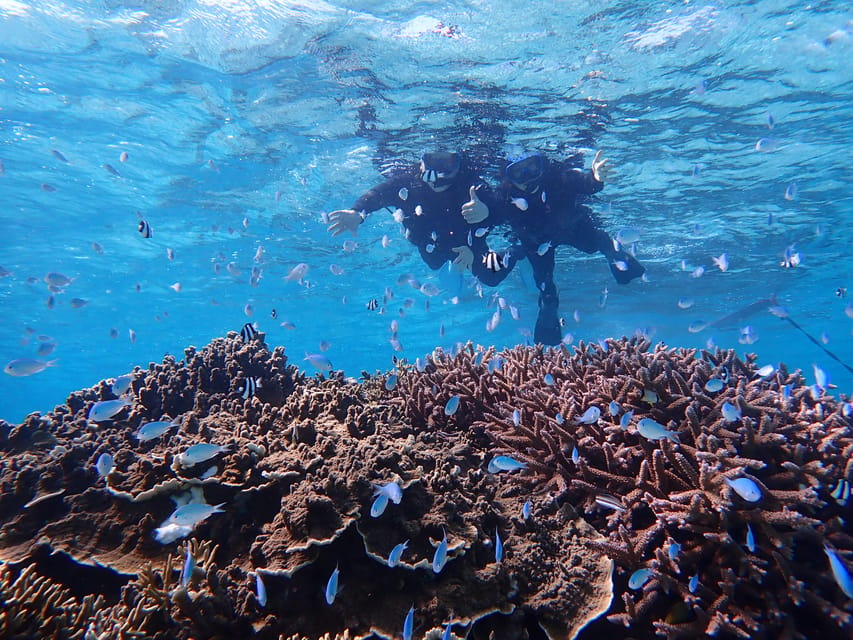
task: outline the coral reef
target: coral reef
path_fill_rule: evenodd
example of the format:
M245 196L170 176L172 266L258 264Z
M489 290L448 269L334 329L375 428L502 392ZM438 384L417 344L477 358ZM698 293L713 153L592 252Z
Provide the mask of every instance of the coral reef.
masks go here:
M177 362L171 358L136 373L125 408L108 422L88 419L94 403L115 398L109 383L74 394L47 416L31 415L19 426L0 423L0 589L11 604L0 619L4 629L20 629L19 637L51 637L64 624L68 637L109 640L120 637L397 637L410 606L415 610L415 637L439 638L449 620L456 637L606 637L848 638L853 632L849 598L829 567L830 553L847 572L853 548L849 494L853 471L850 405L806 384L799 372L755 367L753 355L741 361L734 352L671 349L636 338L562 349L518 348L502 352L468 346L356 381L339 376L307 378L288 363L281 347L268 352L261 333L246 340L232 333ZM71 571L42 572L41 549L119 573L121 586L80 592ZM139 427L152 420L175 421L156 438L138 439ZM376 488L401 489L403 498L386 500ZM387 560L403 541L408 543L396 567ZM99 476L101 454L111 454L113 464Z
M409 418L442 430L466 429L486 434L499 445L497 450L525 462L536 478L522 479L531 489L550 492L558 502L574 504L607 540L587 543L617 561L616 586L622 601L609 612L608 620L629 626L632 636L656 634L668 638L722 637L765 638L850 637L852 630L849 599L833 579L823 547L827 543L846 558L853 552L850 505L844 493L853 477L853 438L849 403L837 401L781 367L765 375L757 372L752 355L743 363L734 352L671 349L636 339L579 346L571 356L563 349L516 349L507 353L464 351L452 359L439 353L421 375L400 378L401 401ZM647 417L673 435L651 440L640 434L636 424ZM760 492L759 501L747 501L732 488L742 477ZM460 397L458 412L450 418L436 409L452 396ZM627 587L628 577L645 568L645 582L635 589ZM584 414L591 407L599 408L600 417L587 423ZM629 410L634 418L622 420Z
M137 372L127 395L128 404L109 420L90 420L95 403L116 398L109 383L76 393L47 416L31 415L19 426L0 423L0 560L27 571L42 548L71 557L77 564L104 567L124 575L125 584L99 600L85 627L86 638L297 637L316 638L333 635L396 637L410 607L414 608L417 636L441 632L449 620L456 635L494 633L496 638L517 638L538 625L553 638L571 638L611 606L613 561L588 543L605 540L566 503L528 492L518 473L487 473L494 443L484 432L443 431L408 419L400 395L382 374L359 383L339 376L307 378L288 364L281 348L268 352L260 335L247 341L234 333L199 350L187 349L184 363L170 358ZM404 495L377 517L371 516L375 487L397 482ZM137 438L144 423L161 420L176 423L154 439ZM72 570L52 576L51 588L61 592L75 582ZM178 505L205 508L205 516L186 525ZM191 446L216 445L211 456L191 465ZM408 546L396 568L387 563L393 547L408 539ZM438 572L433 567L446 535L447 562ZM323 592L334 571L339 572L340 590ZM255 396L245 391L248 378L260 381ZM103 454L112 456L112 463L98 472ZM187 544L195 567L185 572ZM497 534L502 538L503 556L496 558ZM521 516L526 501L532 502L532 516ZM75 611L87 595L64 606ZM154 538L168 528L166 545ZM416 376L415 370L404 368L401 377Z

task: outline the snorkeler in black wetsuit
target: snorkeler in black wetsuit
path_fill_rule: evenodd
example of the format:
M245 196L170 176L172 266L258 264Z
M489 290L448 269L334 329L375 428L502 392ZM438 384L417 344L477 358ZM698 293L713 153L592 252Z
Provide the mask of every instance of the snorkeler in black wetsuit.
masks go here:
M503 279L507 273L487 268L481 257L490 253L485 237L487 228L478 225L488 217L494 198L488 186L468 165L460 153L437 152L424 154L420 163L393 176L388 180L365 193L348 209L334 211L329 214L329 230L334 236L349 231L354 234L370 212L383 208L395 208L395 218L405 226L407 239L417 246L424 262L435 271L451 260L454 269L460 272L470 268L474 276L487 286L493 286Z
M603 189L606 172L606 159L602 159L600 150L593 161L592 168L588 173L561 163L550 162L543 154L533 154L506 165L502 182L496 194L499 205L490 221L501 219L508 222L531 264L536 285L540 292L539 311L534 333L535 342L554 345L560 343L561 335L558 314L559 299L553 275L555 262L555 247L564 244L570 245L586 253L600 252L605 256L615 279L622 285L644 274L645 269L633 256L615 247L611 237L594 222L591 209L583 204L584 197L595 193Z

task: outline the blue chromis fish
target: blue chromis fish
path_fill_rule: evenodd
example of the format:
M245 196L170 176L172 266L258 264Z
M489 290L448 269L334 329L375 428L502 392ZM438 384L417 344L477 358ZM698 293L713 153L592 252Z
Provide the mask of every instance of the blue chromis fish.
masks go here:
M176 508L166 521L168 523L192 528L212 515L225 512L221 508L226 503L221 503L217 505L210 505L205 503L195 502L191 502Z
M608 408L611 417L615 417L621 414L622 409L620 405L617 401L614 400L609 403Z
M531 516L532 508L532 504L529 500L524 503L522 507L522 518L527 521Z
M837 584L848 598L853 598L853 579L845 564L836 551L826 544L824 544L824 550L829 562L833 576Z
M190 582L195 566L195 561L191 551L191 546L189 542L186 543L186 555L181 574L181 586L185 589Z
M633 572L629 579L628 583L629 589L641 589L652 576L652 571L647 568L642 568Z
M501 456L496 456L490 460L487 469L489 473L497 473L503 471L512 471L520 469L524 469L527 467L526 463L520 462L510 456L500 455Z
M721 409L721 412L725 422L729 423L738 421L742 416L741 410L737 407L727 402L724 402Z
M304 360L309 362L309 364L319 371L324 372L328 372L332 370L333 366L329 358L323 354L306 354Z
M180 424L177 419L169 421L158 421L146 423L140 427L136 433L136 437L139 442L145 442L160 437L172 428Z
M136 372L130 373L118 376L112 383L111 389L116 396L120 396L126 392L130 387L131 383L135 380Z
M399 563L401 559L403 554L407 548L409 543L409 539L403 542L396 545L391 551L387 560L387 566L391 568L396 567Z
M412 605L409 610L404 621L403 628L403 640L412 640L413 630L413 626L414 606Z
M134 405L131 400L109 400L97 402L90 408L88 415L88 419L94 422L103 422L111 419L120 412L123 408Z
M649 440L655 440L668 439L675 443L679 443L679 436L677 432L671 431L651 418L643 418L637 423L637 428L640 435Z
M630 424L633 418L634 414L633 410L630 410L622 415L622 417L620 420L620 429L626 430Z
M705 383L704 388L707 391L713 393L717 392L723 389L725 385L723 381L718 378L711 378Z
M545 374L543 378L543 382L548 386L553 386L555 382L553 377L552 374L548 373L546 374Z
M695 593L698 588L699 584L699 576L698 572L692 576L689 581L688 585L688 589L691 593Z
M184 467L190 467L211 459L220 454L225 452L229 449L228 445L216 445L208 443L200 443L191 446L183 453L177 455L176 460L178 464Z
M389 499L387 495L383 493L379 493L376 497L372 504L370 512L371 517L376 518L380 517L384 512L387 506Z
M598 421L600 417L601 412L599 408L595 406L591 406L585 411L583 415L576 419L576 422L580 424L592 424Z
M459 395L455 395L449 399L446 404L444 410L445 415L450 416L454 415L457 411L459 406L460 400Z
M373 484L373 496L384 495L395 504L400 504L403 493L402 489L396 481L383 484Z
M756 502L760 500L762 496L759 486L751 479L747 477L742 477L732 480L724 476L724 480L735 493L748 502Z
M496 563L501 563L503 556L503 543L500 537L498 530L496 526L495 535L495 559Z
M255 576L257 600L261 608L265 607L267 603L267 593L265 585L263 580L261 574L256 572Z
M105 478L112 473L115 468L114 457L108 453L102 453L98 458L96 462L96 469L100 477L104 477Z
M327 583L325 590L325 599L328 605L332 605L333 604L338 591L339 571L338 565L336 566Z
M681 551L681 544L674 541L672 541L669 546L668 551L668 556L671 561L675 562L679 555Z
M447 560L448 542L446 534L446 530L443 530L443 539L436 548L432 562L432 571L437 574L441 572L445 565Z
M756 549L756 545L754 533L752 529L750 524L747 525L746 540L746 546L750 553L754 553Z

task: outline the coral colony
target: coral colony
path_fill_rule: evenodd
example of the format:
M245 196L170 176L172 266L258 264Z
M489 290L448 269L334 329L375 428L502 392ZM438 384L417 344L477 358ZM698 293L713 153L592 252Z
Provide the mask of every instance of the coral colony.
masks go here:
M848 638L853 635L849 482L853 479L853 438L849 405L780 366L759 368L729 351L672 350L637 338L561 349L517 348L499 353L469 345L452 355L437 351L427 358L357 382L332 373L309 378L287 362L283 349L267 350L262 333L230 335L176 361L170 357L119 381L76 392L47 416L32 414L20 425L0 424L0 598L0 636L111 639L130 637L387 638L583 638L598 634L610 638Z

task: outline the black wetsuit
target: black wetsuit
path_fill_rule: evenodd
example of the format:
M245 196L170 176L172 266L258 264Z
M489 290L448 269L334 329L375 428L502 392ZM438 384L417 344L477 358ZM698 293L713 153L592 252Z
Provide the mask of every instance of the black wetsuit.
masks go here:
M491 208L496 205L491 190L478 176L463 165L453 182L445 191L437 192L421 179L420 167L416 165L393 176L385 182L372 188L358 199L351 208L357 212L368 213L383 208L401 209L402 213L402 223L406 230L407 239L417 247L425 263L433 270L437 270L449 260L453 260L459 255L451 249L466 245L473 253L472 273L485 285L494 286L507 275L501 271L496 273L485 268L482 258L489 250L485 237L476 238L476 229L487 226L487 220L480 224L467 224L461 213L462 205L470 200L469 190L471 186L477 187L478 196Z
M616 250L609 235L597 225L593 218L591 209L583 204L587 196L603 189L603 183L596 181L590 171L586 172L550 161L535 193L525 193L505 179L498 189L495 197L501 204L496 208L494 221L508 221L514 235L531 264L536 285L540 292L538 316L533 339L544 344L559 344L561 337L558 315L559 298L554 280L555 248L560 245L570 245L586 253L602 253L607 259L615 279L622 284L642 275L645 270L630 254Z

